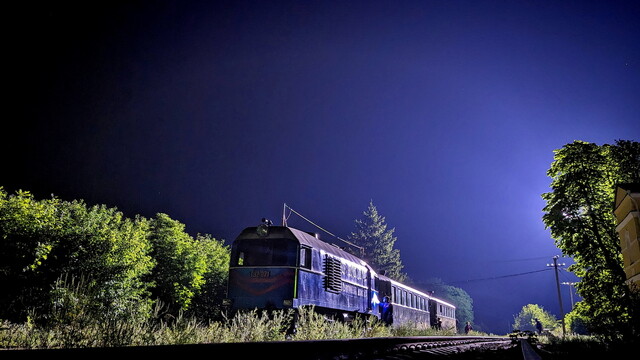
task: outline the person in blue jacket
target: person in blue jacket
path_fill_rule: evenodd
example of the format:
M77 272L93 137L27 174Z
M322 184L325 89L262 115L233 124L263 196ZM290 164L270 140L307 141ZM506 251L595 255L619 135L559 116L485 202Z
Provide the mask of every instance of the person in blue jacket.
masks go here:
M393 321L393 306L390 302L388 296L384 296L382 301L380 304L381 308L381 318L384 323L388 325L392 325Z

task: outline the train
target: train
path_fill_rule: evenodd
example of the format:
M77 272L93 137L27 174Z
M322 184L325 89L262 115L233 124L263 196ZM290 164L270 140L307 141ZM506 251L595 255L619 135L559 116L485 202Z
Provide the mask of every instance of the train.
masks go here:
M259 225L245 228L232 242L226 298L223 303L232 314L242 310L298 310L304 307L311 307L319 313L330 319L348 322L359 316L371 315L393 327L411 324L420 328L436 328L456 330L455 306L428 293L394 280L374 270L367 262L336 245L321 240L317 233L303 231L289 226L275 226L266 221Z

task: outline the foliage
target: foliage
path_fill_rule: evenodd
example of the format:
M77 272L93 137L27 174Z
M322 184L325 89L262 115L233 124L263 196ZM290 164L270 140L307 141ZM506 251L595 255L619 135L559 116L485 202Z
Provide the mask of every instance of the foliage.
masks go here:
M131 299L126 303L119 299L119 306L106 306L94 300L100 297L101 288L95 282L73 279L61 278L55 284L51 294L52 298L51 311L47 313L48 319L46 327L58 329L55 344L60 347L87 347L126 346L134 341L135 334L148 318L151 303L145 299L137 298Z
M571 334L582 335L589 335L587 324L589 320L584 316L579 314L577 311L573 310L565 315L565 323L567 331Z
M31 323L17 324L0 320L0 348L48 349L99 346L138 346L240 342L253 342L298 340L349 339L373 337L456 335L452 330L439 330L419 328L409 325L393 328L387 326L373 317L356 318L351 322L333 321L322 316L311 307L299 309L297 331L293 334L289 334L289 325L295 314L292 310L278 310L268 313L255 310L239 312L233 317L207 323L198 320L192 317L179 316L169 321L162 319L157 308L152 318L146 320L138 318L125 323L111 324L107 326L100 324L102 316L86 306L77 306L73 321L58 322L52 326L38 326ZM78 291L72 297L83 298L82 293L90 290L81 285L69 288L70 292ZM113 336L114 331L121 336Z
M230 248L224 244L224 240L218 240L207 234L198 234L195 239L196 243L196 247L205 260L206 268L203 274L204 280L204 284L194 296L192 305L189 311L191 315L203 320L219 320L223 312L222 300L226 297L228 273L230 258Z
M151 220L139 216L128 218L115 208L109 208L103 205L88 206L82 201L63 201L55 197L44 200L36 200L31 193L24 191L9 196L0 186L0 284L3 290L0 294L0 318L15 322L25 321L29 315L34 321L49 322L59 321L61 306L72 306L69 287L83 286L83 296L74 298L86 308L109 317L108 321L123 320L122 314L133 315L123 309L136 309L136 316L151 316L151 302L156 301L165 305L164 312L176 316L193 305L193 310L204 319L220 316L220 304L227 277L229 250L224 244L208 235L198 235L195 240L183 230L185 226L161 213ZM63 311L67 315L76 311L70 308Z
M115 209L102 206L87 207L82 201L65 202L54 197L48 200L38 201L28 192L19 191L16 195L9 196L0 187L0 262L2 266L0 284L5 291L1 297L0 317L11 320L24 319L29 310L45 316L51 296L51 288L62 275L79 277L83 276L91 282L96 290L94 301L108 308L118 308L122 302L127 302L145 295L147 288L142 279L154 265L148 253L149 248L146 240L147 222L142 218L128 219Z
M432 278L427 281L428 290L433 292L434 296L456 305L456 318L458 325L458 331L463 333L465 324L469 321L472 325L474 321L473 300L467 292L461 288L460 288L445 284L440 278Z
M185 226L181 223L172 219L166 214L159 213L150 223L150 239L152 247L152 255L156 262L155 266L149 279L154 285L152 295L168 305L170 312L174 315L189 308L194 294L199 291L205 281L203 274L207 268L206 257L198 250L198 245L189 234L185 233Z
M576 305L577 312L589 320L588 324L592 332L613 338L620 336L633 336L629 291L626 285L613 210L613 201L615 185L619 183L640 181L640 144L633 141L618 140L614 146L606 144L601 146L589 142L575 141L555 151L554 161L548 171L548 176L552 178L551 191L542 195L547 204L544 209L543 222L549 228L557 246L562 250L564 254L573 258L576 263L568 268L582 279L576 286L577 291L583 300Z
M30 193L25 191L19 191L15 196L9 196L0 186L0 289L0 318L12 320L25 320L27 315L23 311L27 307L42 303L46 290L46 286L54 280L47 281L47 274L42 272L41 266L48 258L57 242L57 235L60 231L61 225L58 218L56 209L59 205L59 200L53 199L42 201L36 201ZM33 284L29 289L25 284Z
M544 329L554 330L559 324L554 315L546 311L540 306L533 304L528 304L523 307L518 315L514 317L513 329L521 331L530 331L537 332L535 325L537 318L541 323Z
M637 351L637 344L625 344L606 342L602 337L571 334L563 337L550 336L543 338L543 343L538 347L550 358L573 358L577 359L582 358L625 358Z
M370 264L379 272L385 272L385 275L395 280L402 282L407 280L407 275L401 271L404 266L401 261L400 256L400 251L393 248L397 239L393 234L396 229L387 229L387 225L384 217L380 215L372 201L370 201L367 211L363 212L364 218L355 220L356 231L351 233L349 239L359 246L364 248L364 259ZM355 254L359 256L362 254Z

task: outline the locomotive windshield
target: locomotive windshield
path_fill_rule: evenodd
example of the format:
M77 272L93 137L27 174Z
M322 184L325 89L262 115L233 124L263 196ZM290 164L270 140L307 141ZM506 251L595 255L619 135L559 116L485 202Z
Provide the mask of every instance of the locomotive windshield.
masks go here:
M298 252L298 242L291 239L249 239L237 240L234 244L232 248L231 262L232 266L295 266Z

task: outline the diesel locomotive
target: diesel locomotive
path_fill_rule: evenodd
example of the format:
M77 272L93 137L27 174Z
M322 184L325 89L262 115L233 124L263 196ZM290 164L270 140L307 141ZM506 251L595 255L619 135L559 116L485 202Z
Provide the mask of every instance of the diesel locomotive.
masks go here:
M333 244L320 240L317 234L303 231L287 226L272 226L268 222L258 226L245 228L232 243L226 304L232 313L241 310L282 310L313 306L315 311L337 320L349 321L360 315L372 315L393 326L409 323L424 327L440 327L444 329L455 329L455 306L429 294L396 281L377 272L362 259Z

